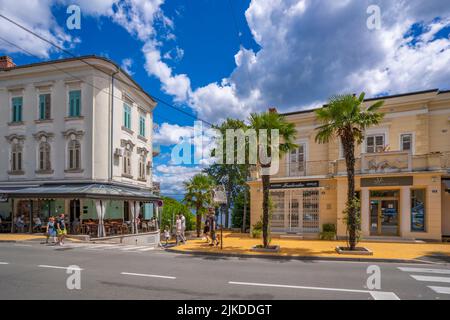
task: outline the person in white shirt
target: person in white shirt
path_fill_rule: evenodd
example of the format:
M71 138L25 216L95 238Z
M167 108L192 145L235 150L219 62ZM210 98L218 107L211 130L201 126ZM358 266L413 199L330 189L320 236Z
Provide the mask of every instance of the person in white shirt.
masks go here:
M181 239L182 240L184 244L185 242L182 236L182 223L181 219L179 215L177 215L176 220L176 243L178 246L180 237Z
M182 227L181 233L182 239L185 244L186 242L185 232L186 228L186 220L185 216L181 213L180 215L181 223L181 229Z

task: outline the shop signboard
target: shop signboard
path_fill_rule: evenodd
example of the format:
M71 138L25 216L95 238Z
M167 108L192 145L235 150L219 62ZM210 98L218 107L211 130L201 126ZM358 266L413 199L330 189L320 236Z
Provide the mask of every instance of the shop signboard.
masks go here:
M413 176L396 176L392 177L387 177L365 178L361 178L361 187L375 187L396 186L409 186L413 185Z
M271 183L270 188L271 189L286 189L305 188L315 188L319 187L319 181L290 181L292 182L287 182Z

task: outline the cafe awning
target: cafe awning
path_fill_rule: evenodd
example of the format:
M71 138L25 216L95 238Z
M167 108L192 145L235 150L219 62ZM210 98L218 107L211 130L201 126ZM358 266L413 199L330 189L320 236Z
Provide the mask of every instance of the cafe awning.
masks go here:
M84 198L104 200L125 200L147 202L152 202L160 200L160 198L147 189L137 188L113 184L77 184L46 184L33 187L26 187L18 189L11 189L11 190L0 188L0 192L9 198Z

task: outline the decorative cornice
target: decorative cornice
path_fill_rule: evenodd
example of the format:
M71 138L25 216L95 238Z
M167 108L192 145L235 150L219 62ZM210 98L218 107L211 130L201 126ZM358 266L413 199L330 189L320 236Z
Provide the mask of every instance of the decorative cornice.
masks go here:
M7 136L4 137L8 140L9 143L15 142L13 141L16 140L19 142L23 142L26 138L25 135L11 134Z
M127 139L121 139L121 147L125 147L130 146L129 150L130 149L131 150L133 149L135 145L131 140Z
M84 133L85 132L81 130L69 129L67 130L62 132L63 136L67 139L69 138L73 139L72 135L73 136L77 139L79 139L83 137Z
M143 147L137 147L137 152L138 154L148 156L146 155L150 152L147 148Z
M33 134L34 138L38 141L42 140L42 138L45 138L46 140L50 140L48 139L53 138L54 134L49 132L42 131L36 132L38 133Z

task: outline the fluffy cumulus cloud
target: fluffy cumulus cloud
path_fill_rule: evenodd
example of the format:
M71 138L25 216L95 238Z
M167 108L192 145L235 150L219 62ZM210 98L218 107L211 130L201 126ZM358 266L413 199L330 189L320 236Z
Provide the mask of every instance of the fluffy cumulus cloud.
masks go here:
M189 179L196 174L201 172L202 168L198 166L180 166L160 165L155 167L153 175L154 180L160 182L162 192L168 196L181 197L184 192L183 182Z

